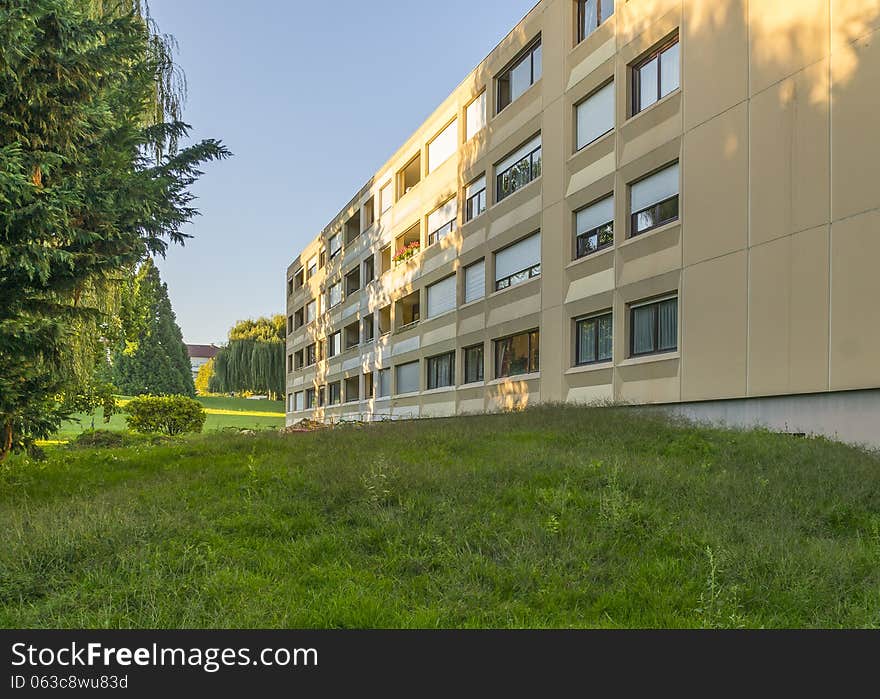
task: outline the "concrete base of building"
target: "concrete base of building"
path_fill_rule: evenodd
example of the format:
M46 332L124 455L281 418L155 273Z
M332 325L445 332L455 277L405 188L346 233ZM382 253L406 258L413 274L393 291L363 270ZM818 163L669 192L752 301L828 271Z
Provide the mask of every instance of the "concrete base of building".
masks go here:
M649 407L699 423L706 423L746 429L760 427L779 432L826 437L835 440L872 449L880 449L880 388L827 393L696 402Z

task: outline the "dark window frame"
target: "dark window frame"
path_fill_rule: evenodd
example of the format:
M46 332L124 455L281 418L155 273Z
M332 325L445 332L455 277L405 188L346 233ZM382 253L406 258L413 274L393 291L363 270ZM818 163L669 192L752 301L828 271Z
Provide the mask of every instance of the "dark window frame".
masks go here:
M588 366L613 362L613 311L608 311L575 319L575 357L574 366ZM584 323L589 323L591 322L596 323L597 327L595 335L594 360L580 361L581 351L581 340L580 325ZM607 357L600 357L598 323L604 319L609 319L612 324L612 343L611 356Z
M315 366L319 360L319 352L317 343L308 344L305 349L304 366L308 367Z
M466 222L469 222L477 218L485 212L487 208L487 187L484 187L466 199L465 210ZM476 201L477 205L482 204L482 207L474 214L474 204Z
M534 329L517 333L493 340L494 358L495 362L494 371L495 379L500 379L509 378L540 372L540 329L536 328ZM499 345L504 342L510 341L522 336L527 336L529 343L527 352L528 358L528 365L526 371L513 374L507 374L501 375L498 358ZM533 350L533 336L537 345ZM532 356L535 360L533 367L532 362Z
M629 357L634 358L653 356L678 352L679 318L679 295L660 298L654 301L640 302L629 305ZM635 312L649 307L654 309L653 335L652 339L655 349L650 351L635 353ZM658 349L660 342L660 305L674 303L676 311L676 338L674 347Z
M426 390L433 390L442 388L455 387L455 350L426 358ZM435 384L436 376L431 376L435 367L435 363L440 361L448 361L450 383L446 384Z
M611 220L582 233L578 234L576 229L577 223L577 214L614 196L615 195L611 194L575 211L575 230L574 259L579 260L614 246L614 219ZM591 250L582 251L582 243L591 239L596 238L596 247ZM605 236L605 242L603 242L603 236Z
M644 234L679 220L680 216L680 193L659 202L639 211L632 213L630 219L630 237L636 237ZM651 211L655 222L651 225L642 229L638 229L638 221L639 217ZM662 208L671 202L675 202L674 215L663 217L661 215Z
M502 91L506 82L508 94L510 90L510 74L526 60L530 61L530 88L543 76L543 55L542 60L541 76L535 79L535 62L534 58L536 50L542 47L542 37L540 33L532 42L516 55L497 75L495 79L496 87L496 115L498 115L518 98L514 98L510 97L508 102L503 97Z
M313 387L311 388L306 388L305 391L304 402L304 406L303 410L311 410L317 408L317 390Z
M485 382L485 347L484 343L480 343L463 348L463 385L467 385ZM469 353L475 350L479 350L479 355L478 378L469 381L469 371L470 366L469 357Z
M499 203L539 178L542 174L542 156L543 138L542 141L538 146L515 163L500 173L496 173L496 203ZM510 175L519 168L523 163L527 163L529 179L521 182ZM508 175L509 188L505 194L505 189L502 185L502 179Z
M632 96L632 116L635 116L669 95L661 95L662 89L662 55L678 43L680 38L677 32L673 37L661 44L647 55L631 66ZM656 59L657 61L657 98L652 104L642 107L641 102L641 69ZM679 70L681 69L679 58ZM673 94L674 90L667 94Z
M341 381L328 383L328 406L342 405L342 386ZM334 401L334 386L336 395Z
M577 0L577 43L578 45L594 32L606 21L613 15L616 9L614 0L596 0L597 4L597 24L591 28L589 32L586 31L586 2L589 0ZM610 3L612 9L610 14L603 19L602 16L602 9L603 3Z

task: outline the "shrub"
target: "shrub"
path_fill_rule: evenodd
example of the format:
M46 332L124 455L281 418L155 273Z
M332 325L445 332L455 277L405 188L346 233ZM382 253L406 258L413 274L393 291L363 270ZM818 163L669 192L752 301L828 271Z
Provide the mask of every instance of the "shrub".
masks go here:
M120 448L126 445L126 435L122 432L113 431L107 430L98 429L94 430L88 430L81 433L71 442L71 445L80 448Z
M205 409L197 400L184 396L143 396L134 399L127 404L126 409L129 415L127 421L129 428L142 433L161 433L173 436L190 432L201 433L206 417Z

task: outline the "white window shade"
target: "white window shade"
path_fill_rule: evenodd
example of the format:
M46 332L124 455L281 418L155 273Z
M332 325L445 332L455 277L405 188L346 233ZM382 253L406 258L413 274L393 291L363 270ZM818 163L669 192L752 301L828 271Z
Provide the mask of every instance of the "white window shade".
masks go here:
M448 159L456 152L458 144L458 123L457 119L450 124L432 141L428 144L428 172L431 172Z
M474 181L467 186L465 190L465 198L468 199L475 194L486 189L486 179L485 174L478 179Z
M437 283L427 287L427 317L431 318L456 308L456 277L453 275Z
M481 260L465 268L465 278L464 301L466 303L480 299L485 296L485 260Z
M613 81L596 92L577 107L577 149L582 148L613 129L615 124L615 90Z
M466 126L467 132L466 137L468 141L486 126L486 93L484 92L467 106L466 115L467 122Z
M674 164L646 178L635 183L631 187L631 213L636 213L679 194L679 163Z
M541 258L541 233L537 233L496 253L495 258L495 280L498 281L540 264Z
M392 183L388 182L380 191L380 202L381 212L383 213L390 209L393 203L393 192Z
M495 165L495 169L497 173L501 173L505 171L536 149L541 146L541 135L539 135L531 141L523 146L503 160Z
M309 270L317 269L318 263L318 256L316 255L309 259L307 267L308 271Z
M576 213L576 235L580 235L584 233L595 229L614 220L614 197L610 196Z
M429 214L427 222L428 226L428 232L432 233L436 231L457 218L458 210L458 205L457 198L453 198Z
M420 385L419 362L418 361L396 366L397 390L395 391L399 394L417 392L420 390Z

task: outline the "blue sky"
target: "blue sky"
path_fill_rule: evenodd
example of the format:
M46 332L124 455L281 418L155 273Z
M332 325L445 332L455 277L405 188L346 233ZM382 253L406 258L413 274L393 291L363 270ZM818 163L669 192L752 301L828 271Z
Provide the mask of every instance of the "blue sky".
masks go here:
M219 137L236 155L231 160L209 166L195 190L202 215L186 230L195 236L184 248L174 247L160 267L187 343L220 342L237 319L284 312L285 271L288 264L438 105L534 5L537 0L445 0L441 4L384 0L311 3L281 0L244 3L209 0L149 0L153 15L163 32L174 34L180 45L178 61L186 73L190 92L184 118L194 126L194 138Z

